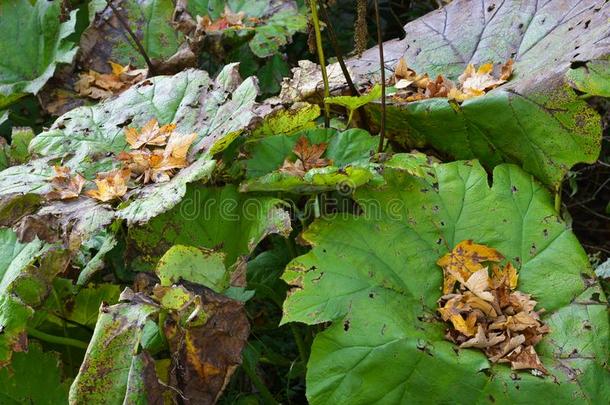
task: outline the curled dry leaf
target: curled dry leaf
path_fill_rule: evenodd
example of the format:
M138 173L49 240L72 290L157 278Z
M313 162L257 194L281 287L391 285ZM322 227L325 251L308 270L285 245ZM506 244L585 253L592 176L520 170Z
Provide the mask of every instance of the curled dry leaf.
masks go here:
M132 69L130 65L122 66L113 62L109 62L112 69L112 73L100 73L90 69L88 73L81 73L79 79L75 84L75 89L80 95L94 99L104 99L120 93L128 88L133 84L145 78L147 74L146 69Z
M510 363L513 370L530 369L537 373L548 374L539 358L534 347L550 329L542 322L539 315L541 311L533 311L537 301L532 300L530 295L515 290L517 286L518 276L515 268L508 262L503 268L497 264L504 257L494 249L467 240L459 243L453 250L438 260L437 264L443 268L445 294L440 298L438 310L443 320L452 324L453 328L448 330L446 337L463 348L473 347L483 350L490 360L495 363ZM484 262L491 265L491 278L488 268L483 266ZM454 291L456 280L460 284Z
M333 163L331 161L321 157L327 149L327 143L322 143L311 145L305 136L301 136L297 142L293 151L297 158L295 162L291 161L287 158L279 170L282 172L296 175L301 177L309 170L314 168L325 167Z
M103 202L111 201L126 194L127 190L127 183L131 175L131 171L127 168L123 168L103 173L98 173L97 178L95 181L97 188L96 190L90 190L86 192L87 195Z
M62 200L76 198L79 196L85 183L85 179L78 173L74 176L71 176L70 168L56 165L54 166L55 176L52 178L51 183L52 191L46 194L46 197L50 200Z
M427 73L417 74L413 69L409 68L404 58L400 58L394 69L394 73L390 80L390 84L394 84L397 91L393 96L394 100L407 102L436 97L444 97L458 101L463 101L470 98L483 95L488 91L508 81L512 74L513 62L511 58L502 66L499 78L493 77L493 64L489 63L481 65L477 70L473 64L468 65L463 73L459 77L457 86L442 75L438 75L434 81L430 80Z

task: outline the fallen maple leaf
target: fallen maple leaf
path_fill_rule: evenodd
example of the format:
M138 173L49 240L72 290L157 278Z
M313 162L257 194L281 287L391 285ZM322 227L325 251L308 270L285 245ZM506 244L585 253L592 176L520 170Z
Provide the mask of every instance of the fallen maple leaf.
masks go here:
M146 145L162 146L167 143L167 139L174 130L176 126L175 124L167 124L159 127L158 122L154 117L143 126L139 132L134 127L127 127L125 130L125 137L127 142L134 150Z
M132 69L130 65L122 66L113 62L109 62L113 73L106 74L90 70L86 73L80 73L79 78L75 84L75 89L80 95L94 99L104 99L121 92L125 90L135 83L144 78L147 74L146 69Z
M467 96L479 96L484 94L488 91L506 82L512 74L512 60L509 60L502 68L502 72L499 79L494 78L491 73L493 73L493 65L489 63L481 65L478 69L475 69L474 65L470 64L466 67L465 71L460 75L458 79L461 85L461 92Z
M314 168L325 167L332 163L332 161L321 157L324 153L327 147L327 143L322 143L311 145L305 136L301 136L297 142L293 151L297 158L297 160L293 162L286 158L282 166L279 170L282 172L300 176L302 177L307 171Z
M473 347L483 350L492 362L510 363L513 370L530 369L539 375L547 373L536 352L534 347L550 329L540 320L540 311L535 311L536 301L532 300L530 295L515 290L517 286L518 276L516 269L508 262L503 268L496 264L504 258L499 252L492 248L467 240L461 242L451 251L438 260L437 264L443 268L445 294L440 298L438 311L445 322L450 322L452 327L447 333L446 337L463 348ZM491 278L488 268L484 263L491 263ZM456 289L455 282L460 282Z
M175 132L171 132L166 143L165 149L156 149L152 151L145 148L128 152L122 152L116 157L120 160L124 161L132 172L141 178L144 185L151 181L156 183L168 181L173 174L173 170L183 168L188 165L187 156L188 149L189 149L196 137L196 133L186 134L180 134Z
M504 257L497 251L484 245L475 244L472 240L466 240L458 243L452 251L446 254L437 261L437 265L443 268L444 274L444 278L443 293L446 294L452 291L456 281L463 283L469 278L471 274L485 267L481 263L490 262L500 262Z
M127 183L130 178L131 174L130 170L128 168L124 168L102 173L98 173L97 177L95 181L97 188L96 190L90 190L86 192L87 195L100 201L105 202L121 197L127 193Z
M79 196L85 183L85 179L79 174L74 175L76 176L71 176L71 172L70 168L56 165L54 167L55 175L51 181L52 191L46 194L46 197L51 200L62 200L76 198Z

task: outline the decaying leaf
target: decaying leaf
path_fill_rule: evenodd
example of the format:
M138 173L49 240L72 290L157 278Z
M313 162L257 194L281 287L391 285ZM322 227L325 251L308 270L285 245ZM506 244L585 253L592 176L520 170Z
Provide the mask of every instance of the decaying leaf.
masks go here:
M445 295L440 298L438 310L443 320L451 323L453 328L448 331L446 337L463 348L472 347L482 349L492 362L510 363L513 370L530 369L544 374L548 373L539 358L534 347L550 329L540 320L540 311L534 311L536 303L529 295L515 290L517 285L518 276L515 269L509 261L502 269L496 263L504 257L494 249L467 240L457 244L453 251L442 257L437 264L443 268ZM483 263L492 263L492 274L490 279L488 267L483 267ZM453 292L456 279L459 283L457 289Z
M297 157L296 161L293 162L286 158L282 166L279 170L284 173L288 173L299 176L303 176L308 170L315 168L325 167L333 163L331 161L321 157L324 153L328 143L311 144L306 136L301 136L298 141L293 151Z
M132 69L130 65L122 66L113 62L109 62L112 72L110 73L100 73L91 69L86 73L80 73L79 79L75 84L75 89L81 96L85 96L94 99L104 99L120 93L128 88L133 84L145 78L147 74L147 69Z
M85 183L85 179L79 174L72 176L71 173L70 168L56 165L54 167L55 175L51 181L52 191L46 194L46 197L51 200L62 200L76 198L79 196Z
M198 300L199 321L195 312L189 312L190 325L184 328L184 321L179 312L173 312L166 320L163 326L172 355L173 373L170 374L170 384L179 387L189 403L212 404L216 402L235 371L241 363L241 352L246 343L249 333L249 324L242 303L215 293L209 288L188 283L188 290L195 292Z
M119 169L103 173L98 173L97 177L95 181L97 188L96 190L90 190L86 192L87 195L103 202L110 201L123 196L126 194L128 188L127 183L131 175L131 171L127 168Z

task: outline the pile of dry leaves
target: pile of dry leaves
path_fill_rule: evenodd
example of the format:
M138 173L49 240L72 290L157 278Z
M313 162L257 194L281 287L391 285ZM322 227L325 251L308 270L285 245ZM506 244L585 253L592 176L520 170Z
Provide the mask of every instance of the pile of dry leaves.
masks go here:
M153 118L144 125L140 131L130 127L125 129L125 137L132 150L128 152L121 152L116 158L123 163L121 168L107 172L98 173L95 181L96 189L86 191L86 195L104 202L110 201L123 196L127 193L129 180L133 177L134 181L143 185L152 182L158 183L169 181L178 169L187 167L189 163L187 156L188 151L197 134L182 134L175 132L176 124L170 124L159 126L157 120ZM55 175L51 180L52 191L48 193L46 197L52 200L77 198L81 193L86 181L80 174L72 175L68 167L55 166Z
M332 164L332 161L322 157L327 147L327 143L322 143L311 145L309 141L305 136L301 136L294 147L293 152L296 156L296 160L292 161L288 158L285 159L280 171L281 172L303 177L310 169L325 167Z
M82 96L98 100L105 99L116 94L123 92L134 84L146 78L148 73L147 69L133 69L130 65L122 66L113 62L109 62L112 72L110 73L100 73L90 69L87 73L79 73L79 79L75 84L75 90Z
M461 242L451 251L438 260L437 264L443 269L443 295L439 300L439 311L443 320L451 323L452 327L448 329L446 338L463 348L474 347L482 350L493 363L510 363L513 370L531 369L534 374L541 375L547 373L536 352L534 347L550 329L540 320L540 314L543 310L535 311L536 301L532 300L530 295L516 290L518 279L517 271L510 262L503 267L497 264L504 258L499 252L484 245L475 244L470 239Z
M513 63L511 58L502 66L498 79L493 76L494 67L491 63L483 64L477 70L473 64L468 65L463 73L459 76L457 85L440 74L434 80L430 79L427 73L417 74L414 69L409 68L404 58L401 58L395 67L394 73L389 84L395 86L397 92L391 96L396 101L408 102L437 97L443 97L458 101L463 101L470 98L483 95L488 91L508 81L512 75Z

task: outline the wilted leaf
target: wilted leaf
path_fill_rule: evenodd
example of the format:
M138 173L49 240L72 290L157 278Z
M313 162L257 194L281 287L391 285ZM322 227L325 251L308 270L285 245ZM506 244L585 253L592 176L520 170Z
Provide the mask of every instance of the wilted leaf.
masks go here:
M137 294L130 301L110 306L102 304L94 333L77 376L70 389L70 404L91 403L139 403L150 400L156 396L161 390L155 374L153 378L146 378L145 368L150 367L154 368L154 364L145 351L138 355L138 349L142 335L142 330L147 319L159 310L150 299ZM132 390L138 391L135 399L128 397ZM142 384L147 388L143 392L135 386Z
M5 39L1 50L3 58L0 68L0 108L4 107L28 93L37 94L47 81L54 73L57 65L61 63L71 63L76 51L75 44L67 39L74 31L76 22L76 11L72 12L68 21L61 23L60 18L62 2L41 0L32 1L26 0L3 1L0 5L0 37Z
M107 5L105 1L91 3L90 14L91 25L83 32L79 45L81 50L79 59L81 65L96 72L109 73L108 61L112 61L121 65L130 65L139 68L147 67L144 59L121 24L119 19ZM184 40L184 35L173 27L171 23L174 6L173 2L169 0L113 0L113 4L123 19L138 38L147 54L151 59L160 62L169 58L178 51L179 46Z
M205 287L189 284L189 289L201 299L201 311L205 321L200 323L196 321L184 327L178 313L171 314L162 325L169 344L174 372L170 373L170 383L180 389L184 396L194 403L215 404L241 361L241 352L246 344L250 329L247 317L242 303L218 294Z
M489 187L487 174L477 162L456 162L427 169L428 175L422 178L389 169L384 170L385 185L360 187L354 196L364 211L360 216L319 219L305 231L302 238L313 245L312 251L288 264L283 278L294 287L284 304L284 322L297 321L314 324L332 321L332 326L316 335L307 369L307 395L310 403L445 402L476 402L484 398L501 403L552 398L558 402L575 400L602 401L608 394L609 375L603 370L608 359L608 319L604 296L600 289L584 282L580 273L590 273L587 257L573 234L557 216L549 193L519 168L509 165L498 166L494 171L493 186ZM519 288L531 294L546 311L542 318L551 331L535 348L552 377L541 378L521 371L513 379L511 368L501 364L491 364L483 353L470 349L456 350L453 344L445 340L445 324L434 317L435 302L441 294L442 278L435 261L461 240L473 239L500 252L519 269ZM489 311L484 300L471 300L470 304ZM527 351L513 360L528 362L531 353ZM570 353L578 353L578 359L570 359ZM468 316L463 323L468 327Z
M175 124L167 124L160 127L159 126L156 118L151 118L139 131L133 127L127 127L125 130L125 138L127 142L133 149L137 149L143 146L151 145L152 146L161 146L166 145L168 136L175 130L176 126Z
M496 264L492 264L493 272L491 279L487 268L482 265L500 261L504 258L499 252L486 246L475 244L470 240L460 242L451 252L442 257L437 264L443 268L445 282L443 295L439 300L439 312L444 320L452 323L454 330L449 330L446 338L462 347L476 347L482 349L492 362L510 363L513 370L532 369L544 374L548 373L542 364L534 348L549 331L540 318L541 310L535 311L536 302L528 295L516 290L518 276L510 261L502 269ZM446 282L448 274L456 277L449 286ZM459 284L454 292L455 279Z

